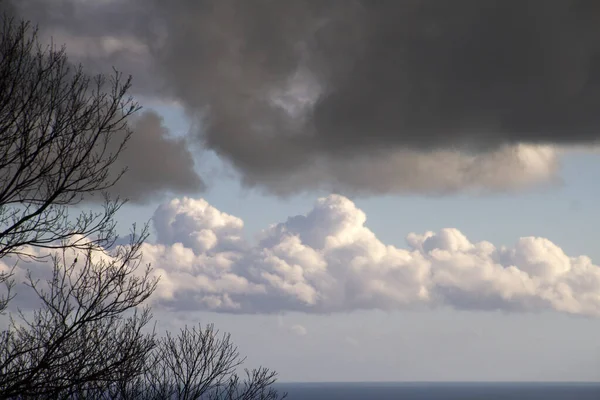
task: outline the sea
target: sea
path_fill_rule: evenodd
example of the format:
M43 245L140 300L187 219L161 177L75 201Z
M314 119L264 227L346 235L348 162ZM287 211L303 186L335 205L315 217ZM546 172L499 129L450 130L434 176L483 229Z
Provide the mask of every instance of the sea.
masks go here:
M600 383L420 383L280 383L276 384L277 389L288 393L287 400L357 400L369 399L378 400L593 400L600 400Z

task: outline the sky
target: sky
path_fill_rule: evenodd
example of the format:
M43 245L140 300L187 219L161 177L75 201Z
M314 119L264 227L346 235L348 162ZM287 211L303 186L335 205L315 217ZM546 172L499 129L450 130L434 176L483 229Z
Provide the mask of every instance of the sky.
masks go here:
M142 251L162 280L151 302L160 329L175 329L185 324L214 322L220 330L230 332L250 365L264 365L277 370L282 381L600 381L600 251L597 242L599 184L600 90L600 10L596 1L490 1L352 1L295 2L179 0L170 2L129 0L23 0L1 3L6 10L38 23L42 39L65 43L70 59L95 72L107 72L112 65L134 77L133 93L144 108L130 124L135 133L120 162L130 169L113 191L130 199L119 215L119 228L125 234L132 223L151 221L152 235Z

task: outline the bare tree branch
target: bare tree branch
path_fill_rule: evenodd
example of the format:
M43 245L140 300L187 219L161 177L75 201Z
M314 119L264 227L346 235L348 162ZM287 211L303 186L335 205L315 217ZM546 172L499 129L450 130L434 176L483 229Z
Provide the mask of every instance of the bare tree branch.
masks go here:
M71 395L73 390L99 390L109 384L135 378L143 373L147 356L155 345L154 335L144 333L143 329L152 319L148 309L138 309L155 289L157 281L151 277L149 268L140 269L140 248L147 235L143 233L133 238L129 246L118 247L110 260L96 257L92 250L88 250L82 259L69 262L66 248L61 255L53 258L53 270L51 278L44 282L35 279L31 272L27 283L42 303L29 319L21 313L18 323L13 319L0 344L0 398L10 398L16 395L55 398L59 395Z
M37 41L37 30L25 22L17 22L5 15L0 42L0 258L10 254L31 255L22 252L25 246L52 248L70 247L84 250L110 247L115 239L114 222L113 217L124 201L106 197L103 212L84 212L77 216L69 215L69 207L79 204L85 196L100 195L107 189L114 185L124 171L115 174L111 168L131 136L126 119L140 108L127 94L131 84L131 77L126 79L117 71L109 78L102 75L88 77L81 67L73 67L68 61L64 48L59 49L52 45L45 47Z
M241 380L236 371L245 361L240 355L229 334L221 334L211 325L190 328L184 327L176 337L168 333L159 341L150 358L145 378L144 386L148 388L147 399L171 399L190 400L195 399L234 400L274 400L286 397L271 388L276 379L276 373L264 368L245 370L246 377Z
M127 399L152 400L183 399L272 400L282 398L272 387L277 374L267 369L246 370L244 379L237 376L237 370L244 361L226 333L221 335L210 325L182 329L177 337L169 334L158 340L150 326L152 315L144 304L155 290L157 281L141 261L141 248L148 235L147 226L137 235L134 228L129 245L116 247L115 216L124 201L107 197L105 191L116 183L124 171L114 171L114 164L132 134L127 125L127 118L140 108L127 94L132 82L116 71L109 79L104 76L88 77L80 67L69 65L64 48L39 45L36 28L4 16L0 41L0 259L2 268L9 262L17 266L22 259L52 262L50 278L40 279L36 270L27 272L26 286L39 305L32 313L20 312L8 317L8 328L0 333L0 399ZM13 295L14 269L0 270L0 282L7 290L0 298L0 315L4 313ZM104 210L72 213L85 196L104 195Z

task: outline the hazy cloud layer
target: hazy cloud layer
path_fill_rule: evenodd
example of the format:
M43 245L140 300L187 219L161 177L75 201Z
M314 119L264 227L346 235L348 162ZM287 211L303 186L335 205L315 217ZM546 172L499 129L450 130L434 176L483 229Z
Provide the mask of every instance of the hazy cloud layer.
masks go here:
M289 327L289 331L293 334L299 336L306 336L308 332L306 328L304 326L297 324Z
M387 1L347 0L276 2L264 0L177 0L173 1L145 0L104 1L98 2L21 0L18 5L22 13L41 23L42 27L68 43L87 64L103 68L114 64L138 77L136 91L178 99L192 118L202 122L194 138L235 165L247 184L283 194L317 187L363 193L406 192L436 193L463 190L508 190L556 178L557 146L596 142L600 134L600 8L595 0L459 0L448 2L433 0Z
M363 310L426 309L445 306L463 310L525 312L554 311L600 317L600 268L586 256L570 257L549 240L538 237L521 237L512 248L497 247L488 242L471 243L458 229L447 228L438 232L410 233L406 236L407 250L383 243L365 226L366 216L353 202L342 196L333 195L318 200L311 211L265 229L255 243L243 239L243 222L238 218L219 211L201 199L175 199L160 206L154 215L157 243L148 243L143 246L144 263L150 263L161 280L152 301L156 307L180 311L201 310L229 313L277 313L293 311L319 314ZM47 266L19 263L18 276L24 276L24 268L45 270ZM12 264L7 258L0 262L0 269L6 269ZM299 335L301 328L292 328Z

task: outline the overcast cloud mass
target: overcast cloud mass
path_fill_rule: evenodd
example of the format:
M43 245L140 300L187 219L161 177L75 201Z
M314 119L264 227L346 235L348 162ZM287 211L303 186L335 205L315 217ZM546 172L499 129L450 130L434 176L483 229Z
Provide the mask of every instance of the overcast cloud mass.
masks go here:
M113 166L117 172L127 167L127 171L110 191L136 203L147 203L165 196L165 192L180 194L196 193L204 189L204 183L194 168L194 158L187 145L185 138L172 136L159 115L153 112L143 112L132 119L130 127L134 132L122 153Z
M199 128L192 135L195 143L213 150L236 167L246 185L263 187L280 195L315 188L349 193L370 194L397 192L442 193L461 191L512 190L557 179L559 154L565 146L596 143L600 135L600 4L595 0L456 0L451 2L432 0L389 1L351 0L298 1L240 0L109 0L101 1L51 0L23 0L13 3L21 14L39 23L45 33L67 43L71 53L91 68L103 70L113 64L136 77L136 92L177 100Z
M181 198L159 205L153 217L157 243L145 243L143 249L144 263L150 263L161 280L151 300L156 308L178 311L206 310L227 313L267 314L294 311L319 314L371 310L425 309L447 307L463 310L522 312L554 311L589 316L600 316L600 268L585 256L570 257L549 240L538 237L522 237L511 248L497 247L487 241L473 243L458 230L451 228L435 232L406 234L406 249L383 243L365 226L366 215L347 198L336 194L318 200L312 210L265 229L257 241L248 241L243 235L243 220L220 211L201 199ZM49 264L17 263L17 278L24 277L27 267L38 277L49 268ZM12 266L10 258L0 260L0 271ZM291 328L300 335L301 328Z

